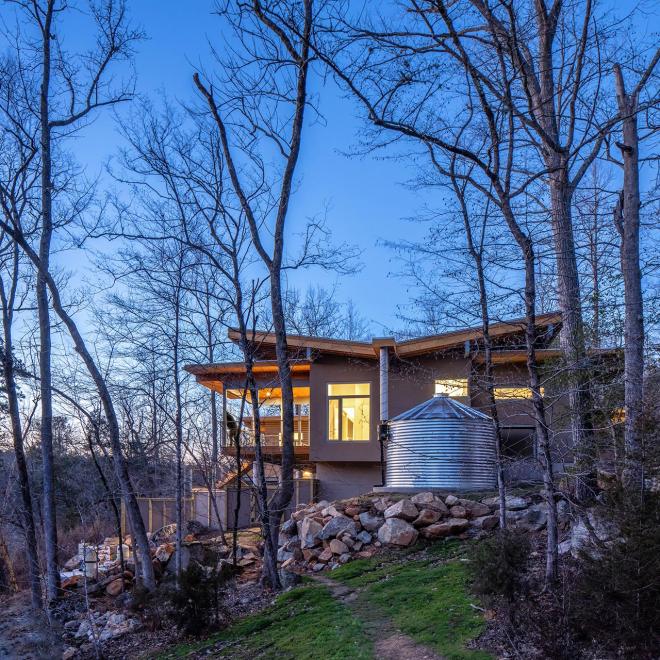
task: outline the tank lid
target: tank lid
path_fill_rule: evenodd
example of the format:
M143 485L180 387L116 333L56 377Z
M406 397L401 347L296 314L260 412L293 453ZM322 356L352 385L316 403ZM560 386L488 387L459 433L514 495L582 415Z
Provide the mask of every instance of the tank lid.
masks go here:
M434 397L410 409L391 419L390 422L399 421L421 419L465 419L492 420L489 416L473 408L463 404L445 395L435 395Z

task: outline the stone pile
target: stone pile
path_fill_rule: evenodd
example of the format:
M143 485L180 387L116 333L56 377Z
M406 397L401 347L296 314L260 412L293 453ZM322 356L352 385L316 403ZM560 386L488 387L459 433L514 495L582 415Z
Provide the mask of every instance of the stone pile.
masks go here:
M498 518L494 513L495 504L485 501L481 502L450 495L441 496L430 492L422 492L409 497L370 495L332 503L326 501L308 505L298 510L282 525L279 543L278 559L284 569L296 566L317 572L326 569L332 569L353 559L371 557L381 546L404 547L414 544L419 538L434 539L463 534L470 530L489 530L498 526Z
M457 495L422 492L408 497L375 494L331 503L324 501L299 508L282 526L279 541L278 560L284 569L300 568L316 572L337 567L353 559L371 557L381 546L404 547L412 545L420 538L431 540L454 536L464 537L493 530L499 526L499 501L496 496L478 500L461 497ZM506 517L510 525L531 531L540 531L547 523L546 506L535 496L536 504L530 497L506 496ZM558 503L561 519L565 511L566 501Z

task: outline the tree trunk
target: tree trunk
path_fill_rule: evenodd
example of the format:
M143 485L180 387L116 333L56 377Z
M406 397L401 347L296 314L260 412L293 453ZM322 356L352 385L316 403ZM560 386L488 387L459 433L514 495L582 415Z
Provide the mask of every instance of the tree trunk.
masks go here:
M627 95L621 67L615 66L617 100L620 114L622 118L622 130L623 144L617 144L622 151L623 165L623 187L615 213L621 238L621 266L624 282L624 303L625 307L624 336L625 425L624 430L625 446L623 484L632 491L642 491L644 486L640 425L643 413L644 385L644 325L640 259L639 249L640 231L639 146L637 120L637 94Z
M281 390L282 434L282 451L280 485L270 504L270 529L271 543L269 550L276 551L281 520L284 512L290 503L294 492L293 474L295 462L293 438L294 430L294 403L292 382L286 334L285 317L282 299L281 284L281 271L279 266L272 269L270 274L271 292L271 300L279 378ZM272 588L279 588L279 576L277 581ZM276 561L276 557L268 559Z
M142 562L141 571L145 588L151 592L156 586L149 544L137 500L131 482L126 461L122 450L119 426L111 396L104 378L87 347L73 319L67 312L62 303L57 285L50 273L43 268L38 256L22 235L16 231L9 231L12 238L19 243L22 249L45 279L51 295L53 308L66 327L73 342L75 350L81 357L95 385L102 403L108 426L116 477L121 488L135 542L137 547L138 559Z
M567 372L572 442L575 454L576 476L576 498L583 500L591 493L594 463L590 414L590 388L587 364L578 272L573 235L572 216L572 191L568 180L567 165L562 159L552 159L552 166L559 169L550 179L550 191L553 234L557 268L557 278L562 324L560 343L566 364Z
M481 314L485 364L484 369L484 377L486 393L488 398L488 409L494 425L495 435L496 461L496 469L499 505L499 524L501 529L505 529L507 525L506 518L506 492L504 476L502 453L502 437L501 428L494 390L494 376L492 358L492 344L489 330L490 320L487 288L482 255L483 251L483 240L478 248L474 241L469 212L463 192L458 185L455 175L455 159L452 159L450 170L454 192L460 205L466 236L468 251L474 262L477 276L480 310ZM484 213L484 224L487 217Z
M42 507L46 569L46 596L50 603L59 597L60 580L57 558L57 533L53 447L52 416L51 331L49 311L48 289L43 271L37 273L36 293L40 340L39 356L41 408L40 437L42 457L43 503ZM54 8L53 0L49 0L45 14L42 35L42 75L40 93L40 140L41 162L41 233L39 245L39 258L45 270L49 269L50 251L53 227L52 222L52 185L51 132L49 111L51 67L51 28Z
M181 303L179 285L176 288L174 305L174 341L172 361L175 401L175 432L176 454L176 470L175 517L176 527L175 544L176 548L175 555L175 573L178 587L180 584L182 569L182 552L184 515L183 506L183 491L184 487L183 480L183 435L182 412L182 402L179 372L179 355L180 309ZM183 265L180 258L178 266L179 277L181 276Z
M17 249L15 247L13 279L8 296L0 281L0 297L2 301L3 334L4 348L2 355L3 376L7 399L8 412L10 420L22 507L22 519L25 537L29 580L32 606L37 609L42 607L42 594L40 578L40 571L36 530L27 462L25 453L14 367L12 326L14 293L18 274L18 258Z
M558 575L558 541L557 512L552 459L550 447L549 434L537 362L535 353L536 335L536 318L535 303L536 297L535 274L535 258L531 240L528 240L524 248L525 272L526 345L527 355L527 366L534 410L535 425L540 453L544 487L542 494L546 503L548 520L547 526L546 561L545 577L547 584L551 585L555 583Z
M540 452L544 486L542 495L546 503L548 519L547 524L546 560L545 578L548 585L552 586L556 582L558 574L558 534L554 479L548 427L535 351L536 339L536 303L535 256L532 240L523 232L514 215L504 191L496 187L502 203L502 210L508 226L522 253L525 272L524 294L525 312L525 333L527 357L527 367L534 411L535 427Z

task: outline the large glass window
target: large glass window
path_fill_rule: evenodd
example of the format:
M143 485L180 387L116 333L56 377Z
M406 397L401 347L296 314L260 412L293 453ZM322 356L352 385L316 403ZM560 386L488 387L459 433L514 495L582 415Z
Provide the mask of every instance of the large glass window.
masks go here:
M328 384L328 440L359 441L370 441L370 383L344 384Z
M500 387L495 387L494 392L495 398L499 400L518 399L532 399L532 390L528 387L506 386L502 386ZM541 396L544 396L544 388L541 386L540 391Z
M451 397L468 397L468 378L460 378L458 379L440 379L435 381L435 394L440 394Z

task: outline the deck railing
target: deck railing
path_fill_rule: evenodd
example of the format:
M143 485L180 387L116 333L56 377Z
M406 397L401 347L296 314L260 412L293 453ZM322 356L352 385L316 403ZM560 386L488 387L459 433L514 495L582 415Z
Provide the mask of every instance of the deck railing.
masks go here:
M262 447L282 447L282 438L281 433L260 433L261 443ZM240 435L240 447L254 447L256 444L256 435L252 430L244 429ZM309 434L305 432L300 433L294 430L294 446L301 447L309 446ZM228 435L225 445L229 447L234 446L235 439Z

